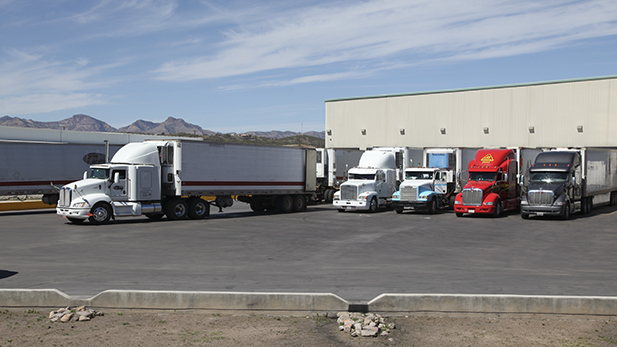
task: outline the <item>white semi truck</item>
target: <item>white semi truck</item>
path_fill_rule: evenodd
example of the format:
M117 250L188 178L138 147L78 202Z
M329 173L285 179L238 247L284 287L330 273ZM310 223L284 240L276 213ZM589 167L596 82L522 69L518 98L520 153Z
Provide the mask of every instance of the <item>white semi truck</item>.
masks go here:
M199 219L209 216L211 204L221 209L233 205L232 195L239 201L249 203L253 211L276 210L282 212L300 211L306 208L307 202L316 190L316 149L301 148L258 146L173 140L163 141L158 140L126 144L116 153L108 164L92 165L82 180L65 185L61 190L56 213L75 223L80 223L87 219L93 224L104 224L117 217L144 215L151 219L159 219L165 215L172 220L188 218ZM205 201L202 196L214 196L215 200Z
M348 180L341 185L339 191L334 194L333 205L341 212L348 210L365 210L374 213L378 208L389 207L392 202L392 194L398 189L404 170L411 165L412 149L401 147L384 147L368 150L362 154L358 166L349 170Z
M95 144L52 142L8 140L0 140L0 195L42 195L42 200L45 204L54 205L58 200L59 187L80 178L80 173L87 169L91 164L105 163L108 156L113 155L122 145Z
M405 178L396 192L392 195L392 202L393 208L397 213L401 213L405 210L424 210L430 213L435 213L438 209L453 208L456 195L466 183L467 177L467 165L475 156L477 149L457 148L425 148L422 166L407 168L405 172Z
M571 213L580 212L585 215L590 212L593 206L607 203L611 205L617 204L617 148L575 148L573 149L553 149L538 154L533 165L529 170L529 176L524 186L524 191L521 197L521 215L522 219L528 219L530 215L543 216L557 216L567 220Z
M357 166L359 162L360 158L364 151L357 149L335 148L317 148L316 172L317 184L317 188L315 200L319 202L332 203L334 193L338 190L340 186L347 178L347 174L349 169Z

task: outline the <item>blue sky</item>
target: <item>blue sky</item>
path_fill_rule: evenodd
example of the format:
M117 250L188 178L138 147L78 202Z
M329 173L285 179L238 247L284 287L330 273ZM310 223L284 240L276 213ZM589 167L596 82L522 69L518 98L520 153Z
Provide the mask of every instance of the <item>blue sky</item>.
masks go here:
M324 131L326 99L392 94L617 75L617 0L566 1L562 0L525 1L521 0L395 0L339 1L165 0L101 1L55 0L0 0L0 114L42 121L62 120L76 114L86 114L120 128L140 119L160 122L172 116L214 131L229 132L282 130L300 131Z

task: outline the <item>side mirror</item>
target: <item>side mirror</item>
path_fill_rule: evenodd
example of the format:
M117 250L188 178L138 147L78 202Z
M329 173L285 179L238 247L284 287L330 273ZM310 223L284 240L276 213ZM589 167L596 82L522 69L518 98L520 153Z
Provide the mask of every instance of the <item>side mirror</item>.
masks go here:
M120 172L119 174L119 172L115 172L114 177L114 182L115 184L119 183Z
M84 171L83 176L83 178L84 180L88 178L88 171Z

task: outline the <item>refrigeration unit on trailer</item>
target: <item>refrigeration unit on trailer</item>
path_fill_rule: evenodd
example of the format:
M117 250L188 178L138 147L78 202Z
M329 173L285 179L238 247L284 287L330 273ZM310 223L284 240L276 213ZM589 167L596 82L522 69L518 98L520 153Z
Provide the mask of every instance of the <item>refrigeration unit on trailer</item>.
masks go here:
M79 179L82 172L92 164L105 163L108 156L113 154L122 146L118 145L91 144L8 140L0 140L0 195L42 195L42 200L45 204L54 205L58 200L61 186Z
M95 224L107 223L114 217L144 215L151 219L159 219L165 215L169 219L200 219L209 216L211 204L221 209L234 205L232 196L237 196L237 200L248 203L254 211L275 210L282 212L299 211L305 209L308 200L316 190L315 167L316 153L314 149L285 147L251 146L245 145L191 141L183 142L178 140L166 141L161 140L127 144L114 155L109 164L93 165L82 180L65 185L61 190L57 213L78 224L86 219ZM214 196L215 200L205 201L202 196Z
M607 148L582 148L578 149L555 149L539 154L530 170L529 180L526 185L526 193L521 196L521 217L526 220L532 214L539 216L559 216L564 219L568 219L571 213L580 212L587 215L595 205L607 203L611 205L617 204L617 149Z
M397 213L401 213L405 210L424 210L430 213L435 213L438 209L453 208L456 193L460 192L466 181L462 179L468 163L475 155L477 149L449 148L428 148L424 150L423 162L421 167L413 167L405 169L405 177L398 190L392 195L392 206Z
M317 188L315 196L316 201L321 202L332 203L334 193L339 189L341 184L346 180L348 170L358 165L360 157L364 151L357 149L335 148L317 148L316 168Z

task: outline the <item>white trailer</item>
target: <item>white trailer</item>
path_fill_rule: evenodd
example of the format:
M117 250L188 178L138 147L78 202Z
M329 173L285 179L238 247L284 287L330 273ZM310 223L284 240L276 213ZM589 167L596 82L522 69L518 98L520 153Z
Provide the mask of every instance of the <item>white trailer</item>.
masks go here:
M316 167L317 189L315 199L318 202L323 201L327 203L332 203L334 193L339 190L340 186L347 178L347 174L350 169L357 166L361 156L364 151L357 149L335 148L317 148L317 154Z
M80 178L80 173L87 169L91 164L105 163L107 155L112 155L122 146L118 145L111 145L107 148L103 142L96 144L66 143L8 140L0 140L0 195L43 195L42 200L45 204L54 205L58 200L59 187Z
M303 210L316 189L315 167L316 155L315 149L284 147L255 146L232 144L173 140L167 141L158 140L127 144L114 155L109 164L92 165L84 179L62 187L56 213L75 223L80 223L87 219L93 224L105 224L115 217L144 215L151 219L159 219L165 215L170 219L200 219L209 216L210 204L221 208L232 206L234 196L239 201L249 203L254 211L261 212L266 209L287 212ZM202 196L215 196L214 200L206 201Z

